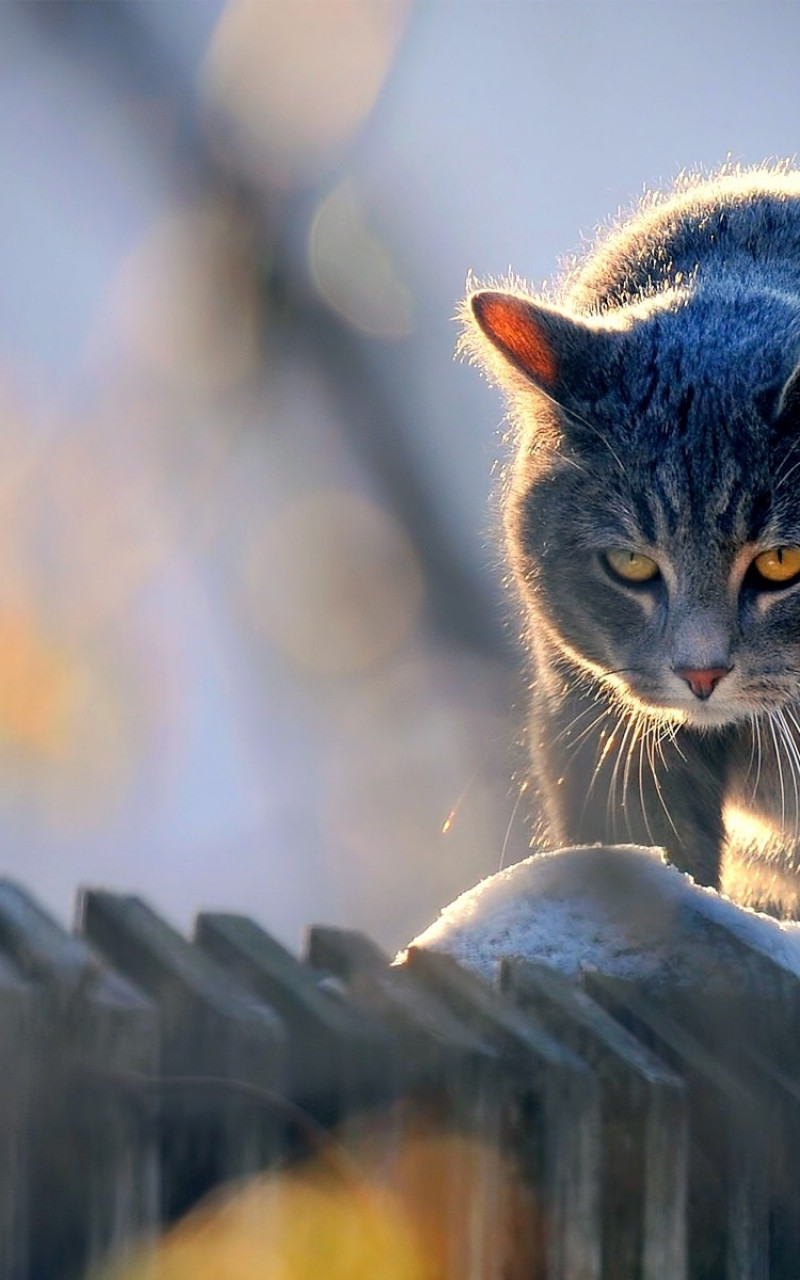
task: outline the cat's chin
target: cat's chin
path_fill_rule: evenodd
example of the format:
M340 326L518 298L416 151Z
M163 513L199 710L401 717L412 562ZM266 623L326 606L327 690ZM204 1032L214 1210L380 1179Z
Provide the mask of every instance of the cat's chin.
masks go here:
M637 711L643 713L652 721L660 722L666 725L683 726L700 730L724 728L740 721L748 719L748 714L721 702L716 704L712 701L696 701L695 705L673 705L661 703L638 694L629 694L627 700L628 706L633 703Z
M753 709L736 700L720 698L717 702L713 697L708 700L702 701L698 700L684 706L659 708L662 713L674 723L680 723L688 728L702 730L720 729L752 721Z
M683 723L690 728L705 729L721 728L732 725L742 719L746 719L746 716L738 716L729 709L711 706L707 704L699 704L697 708L687 709L684 715Z

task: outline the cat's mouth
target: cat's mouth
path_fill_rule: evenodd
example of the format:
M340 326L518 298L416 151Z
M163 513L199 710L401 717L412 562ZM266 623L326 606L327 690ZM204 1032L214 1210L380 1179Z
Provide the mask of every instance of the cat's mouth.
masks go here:
M721 701L715 704L711 701L694 705L687 705L684 709L684 723L690 726L698 728L707 728L722 727L744 721L749 718L749 714L743 707L725 706Z
M748 713L744 708L731 705L720 700L716 703L712 700L692 704L687 701L670 701L634 694L632 699L648 717L667 724L688 726L705 729L726 726L748 718Z
M746 683L744 688L734 674L700 697L677 681L678 687L674 687L672 676L665 683L631 681L627 688L628 698L638 704L639 709L654 718L674 724L681 724L700 729L719 728L751 721L754 715L765 714L778 710L792 700L795 692L794 688L750 688Z
M735 664L716 677L692 683L669 668L659 671L649 671L634 667L602 671L601 682L612 695L616 706L639 714L649 721L674 726L683 725L701 730L718 728L751 722L754 716L769 716L797 703L800 683L800 673L785 670L752 672Z

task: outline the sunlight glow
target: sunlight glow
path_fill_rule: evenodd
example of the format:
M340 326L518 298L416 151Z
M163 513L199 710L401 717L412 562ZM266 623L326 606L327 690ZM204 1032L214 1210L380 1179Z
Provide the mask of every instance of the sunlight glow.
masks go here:
M220 150L228 149L258 177L283 186L305 181L327 164L365 119L381 91L403 32L409 6L407 0L384 0L379 4L365 4L358 0L307 0L303 3L266 4L261 0L228 0L210 43L202 83L213 140Z
M388 247L373 226L352 181L345 181L326 197L316 213L309 236L309 263L316 286L328 304L353 327L374 337L394 339L408 335L412 329L412 301L410 292L401 279Z
M63 752L69 731L79 674L68 653L43 634L30 614L25 610L7 608L0 612L0 744L44 756L57 756Z
M318 672L341 673L362 671L387 659L407 642L417 625L424 596L424 579L412 543L388 511L353 491L320 490L297 499L268 522L254 548L246 572L250 606L257 625L291 662Z
M491 1143L441 1130L425 1132L386 1123L367 1124L353 1154L332 1144L313 1159L282 1173L262 1175L241 1186L220 1190L152 1246L131 1260L102 1273L102 1280L274 1280L442 1280L457 1276L499 1277L516 1280L539 1273L543 1218L533 1190L524 1185L511 1161Z

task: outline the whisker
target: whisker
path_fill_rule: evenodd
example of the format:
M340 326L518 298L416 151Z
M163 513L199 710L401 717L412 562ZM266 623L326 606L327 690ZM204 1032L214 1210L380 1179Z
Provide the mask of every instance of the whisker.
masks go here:
M609 711L605 711L588 725L574 741L573 747L577 747L603 720L607 719L610 713Z
M623 793L623 806L625 810L627 831L630 838L633 839L633 832L631 826L630 810L627 803L630 783L630 775L634 753L642 732L642 714L637 712L633 721L633 731L628 745L622 779Z
M650 735L652 727L648 722L643 733L639 738L639 756L638 779L640 804L642 815L649 841L651 845L655 843L649 821L644 797L643 776L645 745L650 743ZM652 759L650 760L651 774L653 771Z
M593 773L591 777L582 809L580 821L582 823L598 777L609 754L617 744L617 736L627 713L625 709L622 709L612 729L608 734L598 755ZM607 802L607 818L608 816L608 800Z
M595 698L591 705L580 711L552 741L552 746L560 742L588 715L597 710L597 703ZM588 732L608 714L607 709L603 709L589 727L582 732L581 737ZM580 741L579 737L576 741Z
M768 723L772 739L775 752L776 764L778 771L781 799L781 826L785 826L785 788L781 756L772 710L768 714Z
M751 749L747 769L746 777L749 778L752 772L755 754L755 716L752 712L747 714L751 730Z
M461 806L466 796L485 767L493 754L497 749L497 743L492 743L485 753L476 767L469 777L467 782L458 796L441 828L441 834L446 835L451 829Z
M782 709L785 715L791 723L795 730L800 734L800 722L798 719L792 706L787 705Z
M755 733L755 738L757 751L756 772L756 777L753 786L750 801L753 802L757 793L761 777L762 768L763 752L761 728L761 723L757 713L752 716Z
M798 823L800 816L800 792L798 784L800 765L800 752L796 741L785 718L783 710L779 708L777 713L780 734L786 753L787 762L789 766L794 797L794 820L792 825L795 842L800 834Z
M503 870L507 851L511 833L522 799L528 788L529 784L526 779L521 785L510 816L502 846L501 851L498 868L498 872Z
M785 738L787 750L791 755L793 766L793 781L795 797L795 817L793 827L793 832L795 844L800 840L800 744L797 739L800 734L800 725L791 707L785 706L781 712L785 728Z
M789 479L800 467L800 458L790 467L789 471L781 474L780 468L775 478L774 490L776 493L787 484ZM790 452L789 457L792 457Z
M554 396L540 388L540 393L555 407L568 418L585 427L597 437L605 446L617 464L623 476L627 475L627 471L621 459L607 438L596 426L574 410L566 407Z
M659 757L666 771L669 772L669 766L664 754L663 745L664 739L669 736L674 743L675 731L674 726L668 724L657 726L657 733L655 737L655 748L658 752Z
M665 729L666 734L669 738L670 744L684 763L687 763L687 759L681 748L677 735L679 726L671 722L667 722Z
M610 821L613 838L617 839L617 811L616 798L620 767L629 737L636 724L636 717L628 713L629 717L620 743L611 777L607 805L607 817ZM625 811L626 805L625 789L623 785L623 793L621 807ZM627 713L623 712L623 716Z
M664 813L674 834L678 837L678 832L665 801L655 766L654 761L651 759L653 781L655 786L656 793ZM664 736L664 732L661 726L657 726L659 731L656 740L656 746L663 761L664 759L663 752L661 748L661 743Z

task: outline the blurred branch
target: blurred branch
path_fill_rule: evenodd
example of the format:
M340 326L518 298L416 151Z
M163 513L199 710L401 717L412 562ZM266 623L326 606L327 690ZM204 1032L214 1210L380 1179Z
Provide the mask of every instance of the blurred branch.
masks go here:
M94 73L139 99L143 94L167 103L176 130L178 183L234 197L238 208L257 232L253 262L264 310L265 362L279 361L286 352L300 353L303 366L320 368L353 450L414 546L429 586L430 620L438 632L452 642L495 657L509 657L509 647L492 598L440 513L446 508L414 450L393 385L401 384L403 372L386 377L372 339L359 337L316 293L306 271L289 248L290 230L298 218L298 200L266 182L256 185L228 151L222 163L198 126L195 83L159 43L138 2L120 0L104 5L85 0L57 0L45 3L16 0L23 16L62 57L87 63ZM175 153L170 154L169 185L176 185ZM389 355L397 370L406 356L398 349ZM152 149L152 138L144 137L144 144Z

